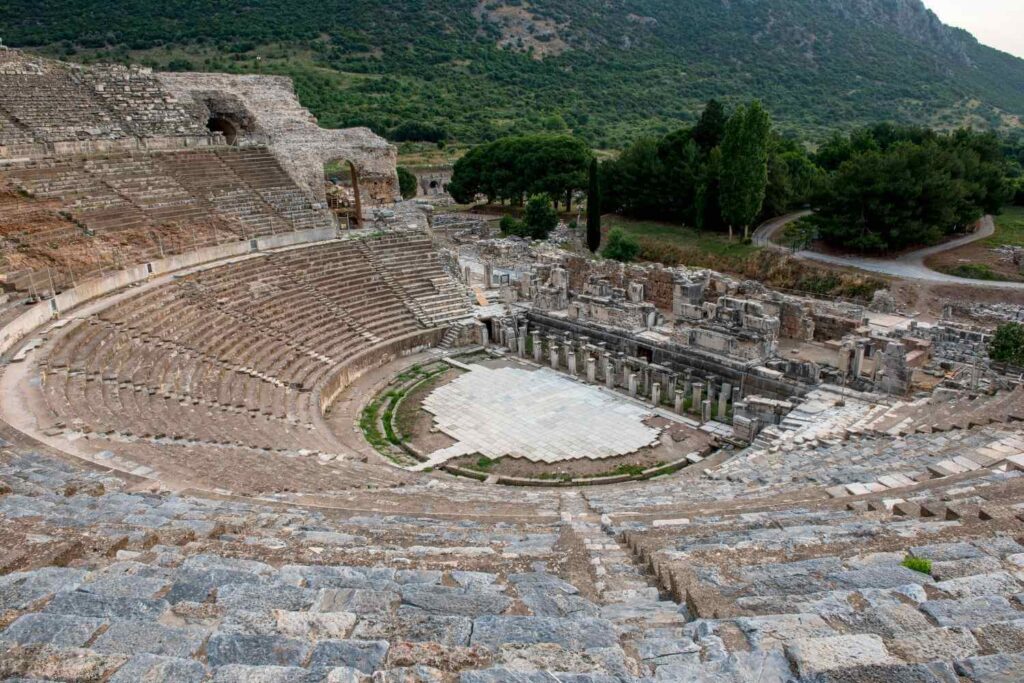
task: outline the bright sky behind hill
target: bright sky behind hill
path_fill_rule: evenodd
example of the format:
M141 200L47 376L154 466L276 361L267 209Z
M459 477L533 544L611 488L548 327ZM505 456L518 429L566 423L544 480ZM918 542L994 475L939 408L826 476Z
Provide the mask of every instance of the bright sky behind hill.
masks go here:
M963 28L969 31L982 43L1024 58L1024 0L924 0L924 4L934 11L937 16L946 24Z

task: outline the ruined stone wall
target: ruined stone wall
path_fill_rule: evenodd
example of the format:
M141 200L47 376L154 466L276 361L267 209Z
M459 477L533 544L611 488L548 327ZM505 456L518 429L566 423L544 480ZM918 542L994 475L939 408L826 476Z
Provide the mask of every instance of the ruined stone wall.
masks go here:
M594 261L578 256L567 256L564 264L569 276L569 287L571 291L578 292L584 290L591 276L595 276L608 280L612 287L626 289L629 282L638 282L644 286L644 299L654 304L661 311L672 311L675 277L673 271L665 268L659 264L651 266L624 265L614 261Z
M860 326L860 321L845 317L821 313L814 313L814 341L825 341L837 339L841 339L845 336L854 332Z
M298 184L309 191L312 197L322 206L327 205L323 179L323 167L328 162L341 159L351 162L356 169L364 218L371 219L374 208L393 204L400 199L397 175L397 149L366 128L331 130L320 128L314 116L298 102L291 79L283 76L210 74L202 73L162 73L157 75L163 85L174 97L188 104L195 116L206 118L216 113L216 102L210 102L206 94L213 92L231 95L239 101L251 115L251 122L244 134L266 141Z

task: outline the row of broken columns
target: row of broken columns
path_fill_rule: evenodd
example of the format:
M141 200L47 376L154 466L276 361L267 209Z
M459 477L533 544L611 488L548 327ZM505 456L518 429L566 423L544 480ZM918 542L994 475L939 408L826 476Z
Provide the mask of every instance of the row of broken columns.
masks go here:
M553 370L566 372L573 377L584 377L589 384L603 383L608 389L625 388L631 397L648 400L656 406L672 405L675 412L681 415L692 412L698 415L701 423L710 421L714 414L713 406L717 406L717 415L724 418L728 413L730 402L733 406L742 399L740 388L713 376L698 380L689 370L681 374L669 368L652 363L644 359L609 350L605 342L591 343L587 336L574 337L568 332L562 336L544 335L538 330L527 331L527 324L522 324L516 329L506 328L505 343L510 352L524 358L528 355L528 337L533 360L539 364L548 364Z

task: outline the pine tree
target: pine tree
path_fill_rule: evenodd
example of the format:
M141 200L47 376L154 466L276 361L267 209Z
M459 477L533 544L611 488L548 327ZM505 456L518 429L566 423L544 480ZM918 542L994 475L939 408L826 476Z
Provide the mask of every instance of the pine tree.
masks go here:
M592 253L596 253L600 247L601 237L601 200L597 158L591 161L589 172L589 182L587 202L587 245Z

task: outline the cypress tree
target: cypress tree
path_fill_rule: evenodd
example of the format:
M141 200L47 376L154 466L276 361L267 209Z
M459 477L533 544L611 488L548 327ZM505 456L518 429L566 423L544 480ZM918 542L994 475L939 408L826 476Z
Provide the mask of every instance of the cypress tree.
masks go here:
M601 204L600 187L598 173L598 162L595 157L591 162L589 173L589 182L587 203L587 245L592 253L596 253L600 247L601 235Z

